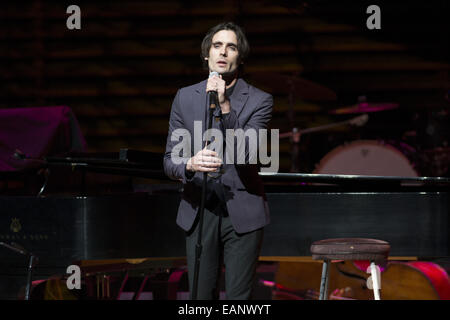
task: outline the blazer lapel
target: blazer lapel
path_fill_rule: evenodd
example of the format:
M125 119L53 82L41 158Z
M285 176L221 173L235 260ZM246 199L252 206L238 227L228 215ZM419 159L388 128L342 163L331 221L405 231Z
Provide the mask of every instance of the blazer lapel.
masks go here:
M242 111L244 106L248 99L248 84L243 80L239 78L238 77L236 85L230 98L231 108L235 110L237 117L239 117L239 116Z
M205 80L197 84L195 90L197 95L193 100L196 105L194 107L194 120L197 121L201 121L202 125L202 134L205 132L206 128L206 120L207 122L206 113L206 85L207 81Z

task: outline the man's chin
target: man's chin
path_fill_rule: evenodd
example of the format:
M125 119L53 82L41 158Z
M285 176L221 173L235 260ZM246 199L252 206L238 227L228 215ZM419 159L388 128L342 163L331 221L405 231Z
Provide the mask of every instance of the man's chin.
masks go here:
M237 70L232 70L234 71L227 71L217 72L224 78L234 78L237 74Z

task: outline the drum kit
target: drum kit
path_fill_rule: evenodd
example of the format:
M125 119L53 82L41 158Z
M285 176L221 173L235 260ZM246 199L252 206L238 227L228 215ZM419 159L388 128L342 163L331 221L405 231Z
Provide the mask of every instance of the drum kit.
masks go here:
M420 176L448 176L450 159L450 147L440 146L428 149L415 148L403 141L369 140L355 140L336 147L326 154L315 167L312 173L325 174L344 174L415 177ZM304 134L328 130L335 127L347 125L362 126L368 121L368 113L379 113L389 110L397 109L400 104L391 102L383 103L375 103L367 102L365 97L359 97L357 104L330 110L327 114L334 115L347 115L353 117L347 120L310 128L300 129L294 125L294 99L299 98L312 101L334 101L338 98L333 91L323 86L301 78L296 75L288 75L272 73L258 78L258 82L270 87L272 94L284 94L288 96L289 107L287 115L291 129L293 130L279 134L280 139L289 138L291 145L291 172L299 172L299 151L300 137Z

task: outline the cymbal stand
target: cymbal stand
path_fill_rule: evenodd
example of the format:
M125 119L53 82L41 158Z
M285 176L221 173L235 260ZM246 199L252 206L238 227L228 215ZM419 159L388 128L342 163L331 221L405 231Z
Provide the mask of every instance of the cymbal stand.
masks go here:
M289 107L288 112L288 118L290 125L292 129L292 135L290 139L291 147L291 165L290 172L294 173L295 172L299 172L299 147L300 135L298 134L299 130L298 128L294 126L295 117L294 106L294 85L293 80L290 79L288 82L289 89L288 100Z

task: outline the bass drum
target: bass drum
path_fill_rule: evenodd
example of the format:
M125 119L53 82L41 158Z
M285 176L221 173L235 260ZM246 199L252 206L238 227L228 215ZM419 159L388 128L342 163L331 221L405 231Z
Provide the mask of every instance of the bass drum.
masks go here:
M340 174L359 175L390 176L417 177L419 176L413 165L403 153L393 146L380 141L372 140L359 140L337 147L325 155L316 167L313 173L320 174Z

